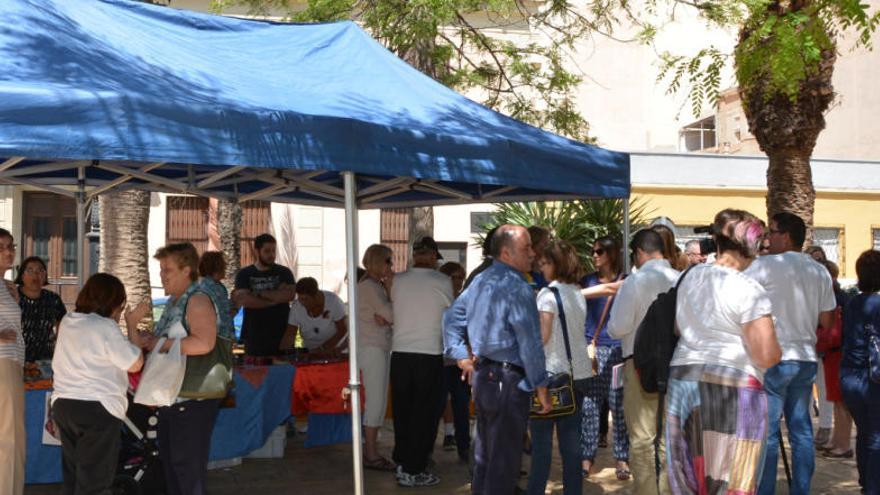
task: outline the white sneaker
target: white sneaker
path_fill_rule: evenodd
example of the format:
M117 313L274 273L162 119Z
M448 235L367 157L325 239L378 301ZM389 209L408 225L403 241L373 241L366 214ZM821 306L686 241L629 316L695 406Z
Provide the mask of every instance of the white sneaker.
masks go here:
M397 478L399 486L412 487L433 486L438 484L440 481L440 477L428 472L424 472L413 475L401 471L401 475Z
M395 475L396 479L401 480L399 479L403 476L407 474L403 472L403 470L402 465L397 465L395 472Z

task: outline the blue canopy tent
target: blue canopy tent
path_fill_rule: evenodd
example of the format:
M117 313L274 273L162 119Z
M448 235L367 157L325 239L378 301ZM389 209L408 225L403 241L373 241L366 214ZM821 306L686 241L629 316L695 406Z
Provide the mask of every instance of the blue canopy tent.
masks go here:
M36 186L77 198L81 218L87 201L104 191L135 188L243 200L250 199L345 207L349 279L356 279L356 209L483 202L629 197L629 156L566 139L496 113L433 81L390 53L352 22L294 25L221 17L121 0L4 0L0 5L4 28L0 33L0 183ZM356 487L360 486L360 442L354 441ZM352 393L358 393L356 353L352 352ZM351 346L356 346L356 320L350 320ZM355 439L359 438L359 418L354 414ZM357 299L351 284L349 300Z

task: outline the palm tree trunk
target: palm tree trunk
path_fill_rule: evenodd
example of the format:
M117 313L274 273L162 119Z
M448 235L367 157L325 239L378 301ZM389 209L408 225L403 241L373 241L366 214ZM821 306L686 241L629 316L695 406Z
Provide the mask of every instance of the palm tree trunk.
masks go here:
M234 286L234 279L241 266L241 239L242 209L237 200L220 199L218 203L217 212L217 223L220 239L221 249L227 261L226 271L223 283L231 293Z
M768 153L769 163L767 174L767 181L768 191L766 201L768 219L779 212L788 212L800 216L808 226L807 243L812 239L812 231L815 198L816 194L813 186L810 161L811 150L787 148L785 149L776 149Z
M411 247L414 242L422 237L429 236L433 237L434 227L434 216L432 207L417 207L412 209L409 232L409 246Z
M150 208L150 192L137 190L101 194L100 223L101 227L99 271L109 273L118 277L125 287L128 307L132 308L143 301L151 305L151 290L148 264L149 260L147 236ZM152 316L150 312L140 325L144 329L152 323Z

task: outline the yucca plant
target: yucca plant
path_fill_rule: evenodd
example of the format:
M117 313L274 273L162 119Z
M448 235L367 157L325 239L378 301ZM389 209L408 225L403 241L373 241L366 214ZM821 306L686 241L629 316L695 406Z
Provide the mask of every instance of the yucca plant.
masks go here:
M554 237L568 241L575 247L585 269L593 270L591 252L594 240L602 235L622 236L623 224L623 199L598 199L573 201L547 202L503 203L495 205L497 209L492 215L490 221L482 225L482 232L478 238L478 244L483 245L486 232L498 225L505 224L521 225L526 227L536 225L550 229ZM642 225L647 223L646 219L654 210L648 210L647 201L642 199L630 199L630 225Z

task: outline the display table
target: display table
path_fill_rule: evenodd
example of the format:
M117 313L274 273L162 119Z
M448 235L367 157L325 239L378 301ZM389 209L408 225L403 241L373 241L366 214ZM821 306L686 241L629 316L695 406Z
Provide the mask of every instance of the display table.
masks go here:
M287 363L282 365L237 367L234 372L236 404L234 408L221 409L213 432L210 455L211 460L229 459L243 456L262 446L275 428L290 416L292 384L294 380L295 367ZM26 464L26 483L58 483L62 481L61 468L61 447L41 444L45 413L45 399L50 390L27 390L26 397L27 459Z
M341 392L349 383L349 364L347 360L334 362L316 363L297 363L297 371L293 386L293 399L291 405L291 413L295 416L308 415L308 432L304 445L308 447L351 442L352 437L351 416L347 403L343 401ZM362 393L361 402L362 408L364 397Z

